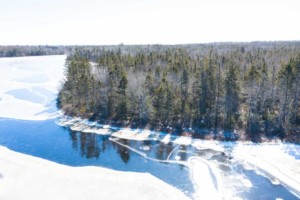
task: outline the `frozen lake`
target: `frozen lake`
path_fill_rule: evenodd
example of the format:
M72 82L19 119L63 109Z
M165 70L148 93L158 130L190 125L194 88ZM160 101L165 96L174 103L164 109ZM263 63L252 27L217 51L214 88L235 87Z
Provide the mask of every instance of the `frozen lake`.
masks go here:
M55 104L55 99L64 76L63 69L66 57L67 56L48 56L28 57L6 58L1 58L0 61L0 117L7 118L37 120L42 120L54 117L56 113Z

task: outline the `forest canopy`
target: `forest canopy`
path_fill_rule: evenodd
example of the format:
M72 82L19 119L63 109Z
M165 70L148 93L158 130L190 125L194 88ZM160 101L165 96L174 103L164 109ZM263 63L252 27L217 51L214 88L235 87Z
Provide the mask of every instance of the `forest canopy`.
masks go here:
M203 130L209 130L217 134L219 129L226 132L237 132L244 137L257 141L263 136L269 137L274 136L291 140L299 140L300 112L299 104L300 94L300 42L254 42L252 43L222 43L166 46L161 45L109 46L74 47L68 51L68 56L65 67L66 80L59 94L59 104L66 114L128 126L143 127L160 130L185 131L190 131L194 134Z

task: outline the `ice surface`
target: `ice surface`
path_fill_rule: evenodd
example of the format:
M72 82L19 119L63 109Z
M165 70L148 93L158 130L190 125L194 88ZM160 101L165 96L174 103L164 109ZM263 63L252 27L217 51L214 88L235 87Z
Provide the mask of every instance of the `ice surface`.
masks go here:
M40 95L37 93L33 92L30 90L26 88L22 89L17 89L6 91L5 94L7 94L11 95L15 98L17 99L24 100L34 103L41 104L43 104L46 99L41 95Z
M145 173L123 172L111 170L99 167L71 167L59 164L38 158L22 154L12 151L0 146L0 162L1 160L0 170L2 177L0 180L0 199L31 200L63 200L67 199L78 200L86 199L93 200L103 199L118 200L120 199L125 200L142 199L149 200L153 199L160 200L173 200L188 199L182 192L149 174Z
M274 179L274 183L278 181L283 184L291 191L300 198L300 160L295 155L295 153L300 151L300 145L277 143L265 143L259 144L245 143L239 142L233 147L233 154L234 158L245 161L261 170L273 179Z
M66 56L61 55L59 56L38 56L28 57L6 58L0 58L0 117L31 120L44 120L56 116L55 100L59 87L64 76L63 71Z

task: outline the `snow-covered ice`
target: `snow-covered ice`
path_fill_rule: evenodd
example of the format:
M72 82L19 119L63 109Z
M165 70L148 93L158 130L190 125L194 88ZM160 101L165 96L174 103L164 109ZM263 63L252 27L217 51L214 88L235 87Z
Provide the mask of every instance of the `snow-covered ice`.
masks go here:
M191 157L188 161L190 170L191 172L191 179L193 180L195 187L196 192L195 197L195 199L202 199L217 200L221 200L222 198L221 192L222 188L221 183L222 182L217 170L207 161L201 158L197 157Z
M124 139L134 140L138 140L140 141L144 140L148 140L151 133L151 131L147 130L140 131L137 129L134 130L130 129L123 129L116 132L112 133L112 136Z
M169 185L149 174L145 173L123 172L111 170L99 167L71 167L62 165L39 158L33 157L12 151L4 147L0 146L0 172L1 176L0 181L0 199L5 200L54 200L63 200L67 199L78 200L87 199L91 200L106 199L117 200L121 199L125 200L140 199L150 200L154 199L159 200L171 200L188 199L181 191Z
M36 56L28 57L0 58L0 117L9 118L31 120L43 120L56 116L56 112L55 101L61 81L63 80L64 74L63 72L66 56L62 55L57 56Z
M300 198L300 158L294 155L300 151L300 147L299 145L279 143L263 143L259 144L245 143L239 142L231 148L233 148L232 156L236 159L242 160L258 168L264 172L267 176L271 176L274 180L274 182L279 182L285 185L286 187Z
M178 137L173 141L172 142L176 144L185 145L190 145L192 142L192 138L190 137L184 136L180 136Z
M95 128L86 128L82 130L82 132L87 133L93 133L101 135L107 135L111 133L111 130L109 129L105 129L99 128L101 129Z
M170 134L166 134L162 140L160 141L166 144L168 144L171 140L171 135Z
M194 139L192 145L193 146L197 148L198 149L211 149L217 151L223 152L224 150L223 146L222 148L219 141L214 141L204 140Z

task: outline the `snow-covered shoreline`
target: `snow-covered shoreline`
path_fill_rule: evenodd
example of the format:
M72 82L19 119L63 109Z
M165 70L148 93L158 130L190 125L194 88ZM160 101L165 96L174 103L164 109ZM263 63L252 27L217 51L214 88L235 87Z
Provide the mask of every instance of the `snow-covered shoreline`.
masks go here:
M235 159L242 163L248 163L258 170L263 171L270 177L280 181L285 187L299 197L300 193L300 168L300 161L289 155L290 154L282 149L285 144L287 148L291 148L292 145L286 144L280 142L275 144L269 142L258 144L250 142L224 142L212 140L201 140L183 136L176 136L153 131L151 132L147 130L142 131L138 129L124 129L115 127L114 129L119 130L112 135L113 137L134 140L157 140L163 143L173 143L177 145L190 145L200 150L210 149L217 152L224 153L230 148L230 154ZM193 158L185 164L189 167L191 174L191 178L195 184L195 196L196 200L199 196L203 196L208 189L212 192L208 193L214 198L217 199L221 198L220 194L224 192L222 186L221 186L213 191L214 186L212 180L215 178L203 174L210 173L213 168L215 177L219 172L214 163L209 161L206 163L198 159ZM66 118L62 115L64 123L59 125L72 127L75 124L83 124L87 126L90 124L98 126L100 131L103 126L107 127L108 126L99 124L78 118ZM240 178L245 187L252 187L253 184L245 177L240 176ZM222 182L222 177L218 174L218 184ZM300 149L298 145L294 145L294 150ZM200 176L198 171L201 170L202 175ZM144 132L149 133L138 135ZM205 179L205 183L201 179ZM229 199L233 196L229 195Z
M145 130L148 134L143 134L141 138L138 133L143 133L143 131L138 131L138 129L125 129L126 133L124 136L124 132L120 131L123 128L119 128L117 134L112 134L112 136L119 138L123 138L131 140L146 140L157 139L163 143L167 143L171 142L178 145L191 145L200 150L203 149L210 149L219 152L225 152L230 146L231 155L236 159L250 164L261 171L265 172L268 176L280 181L285 187L300 198L300 160L296 159L287 152L288 150L284 151L283 147L286 146L286 150L293 147L300 158L300 145L286 144L280 142L276 143L272 142L268 142L257 144L250 142L224 142L212 140L206 140L192 139L191 137L179 136L174 136L171 140L171 135L169 134L164 135L157 132ZM82 123L87 125L93 122L91 122L77 118L70 118L65 120L65 124L59 124L70 126L75 123ZM188 165L191 171L193 171L194 166L201 166L202 169L210 169L201 162L197 164ZM193 163L199 162L197 160L193 159ZM244 180L248 183L247 185L251 184L248 180ZM195 191L199 191L198 187Z
M87 199L91 200L96 199L146 199L159 199L163 200L188 199L181 191L169 185L149 174L145 173L123 172L97 167L71 167L59 164L39 158L15 152L1 146L0 147L0 199L5 200L38 200L42 199L45 200L49 199L63 200L68 199L77 200Z

